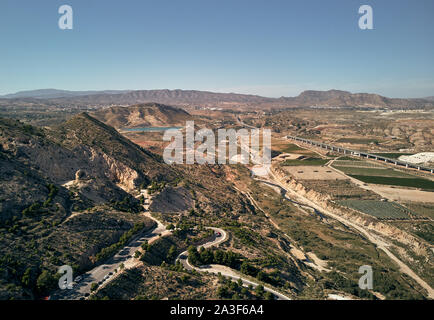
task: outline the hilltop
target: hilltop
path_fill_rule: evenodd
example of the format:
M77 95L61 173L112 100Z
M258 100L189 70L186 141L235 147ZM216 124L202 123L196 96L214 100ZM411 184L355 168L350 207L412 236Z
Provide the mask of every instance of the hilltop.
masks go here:
M146 104L142 104L125 107L112 107L95 111L90 113L95 118L107 124L116 128L127 128L154 126L168 126L185 125L185 121L192 119L191 115L184 110L170 106L156 103L148 103Z

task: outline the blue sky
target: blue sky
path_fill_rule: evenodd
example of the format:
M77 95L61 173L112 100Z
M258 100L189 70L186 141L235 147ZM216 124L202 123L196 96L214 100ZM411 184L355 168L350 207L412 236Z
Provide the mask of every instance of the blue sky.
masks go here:
M333 88L355 92L373 92L392 97L420 97L434 95L434 0L405 1L393 0L370 1L336 0L280 0L182 0L126 0L122 1L96 0L46 0L40 1L0 0L0 94L32 89L51 88L75 90L130 89L190 89L259 94L266 96L294 96L307 89L326 90ZM58 26L58 8L63 4L71 5L74 11L74 30L60 30ZM358 8L365 3L373 6L374 30L359 30L358 25Z

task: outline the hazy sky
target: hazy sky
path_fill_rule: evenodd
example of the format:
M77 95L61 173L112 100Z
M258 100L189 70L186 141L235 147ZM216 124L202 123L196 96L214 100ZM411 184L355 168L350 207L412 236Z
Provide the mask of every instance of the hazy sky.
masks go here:
M307 89L327 90L333 88L355 92L373 92L393 97L418 97L434 95L434 0L402 1L398 0L362 1L345 0L335 1L315 0L283 1L267 0L178 0L168 1L126 0L122 1L96 0L26 0L0 0L0 94L32 89L49 88L77 90L124 89L191 89L247 93L269 96L294 96ZM74 9L73 30L60 30L58 26L58 8L65 3ZM374 30L360 30L358 26L359 7L364 4L373 6Z

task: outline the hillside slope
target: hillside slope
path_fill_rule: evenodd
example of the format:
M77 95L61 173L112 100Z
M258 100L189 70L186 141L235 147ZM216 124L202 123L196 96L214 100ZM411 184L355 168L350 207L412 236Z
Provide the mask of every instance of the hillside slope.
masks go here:
M92 116L105 123L116 128L127 128L155 126L168 126L185 125L185 121L192 119L189 113L181 109L165 105L154 103L148 103L146 104L142 104L125 107L112 107L95 111L91 113Z

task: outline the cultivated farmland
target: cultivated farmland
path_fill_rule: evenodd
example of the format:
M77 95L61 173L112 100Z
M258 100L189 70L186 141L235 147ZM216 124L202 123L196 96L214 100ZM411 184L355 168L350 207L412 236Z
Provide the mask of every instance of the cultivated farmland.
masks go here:
M384 169L376 168L353 167L334 166L332 166L348 175L355 175L378 176L388 177L409 178L415 178L412 175L402 172L391 169L385 168Z
M380 219L410 219L409 213L410 211L404 207L396 203L390 202L386 202L374 200L341 200L343 201L338 201L338 203L345 206L367 214L371 215Z
M360 175L349 175L352 177L363 182L368 183L386 185L392 185L409 187L418 188L431 191L434 190L434 182L426 179L418 178L401 178L393 177Z

